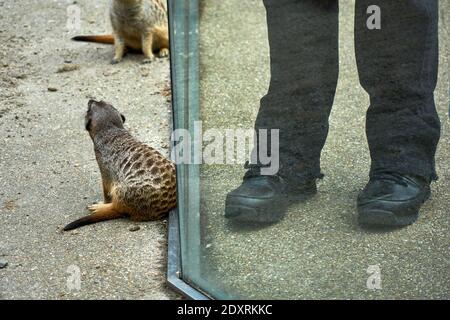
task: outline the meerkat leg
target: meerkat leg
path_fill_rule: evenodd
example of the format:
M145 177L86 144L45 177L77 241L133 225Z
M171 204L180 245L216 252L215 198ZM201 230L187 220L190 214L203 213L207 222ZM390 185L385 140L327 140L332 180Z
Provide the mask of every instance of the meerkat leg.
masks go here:
M103 192L104 198L104 203L108 203L112 202L112 198L110 193L111 189L111 185L110 181L106 180L107 179L102 179Z
M111 182L108 178L104 178L102 175L102 185L103 189L104 201L100 201L88 206L87 205L87 209L91 211L91 213L93 213L96 205L100 205L112 203L113 202L113 198L112 193L113 187Z
M100 213L101 214L107 214L113 212L117 212L117 211L113 203L97 203L89 206L88 207L89 211L94 214Z
M115 64L119 63L122 59L125 53L126 48L125 44L125 40L122 36L115 34L114 39L115 37L115 44L114 42L115 48L115 53L113 58L111 62L111 64Z
M144 56L143 64L144 63L150 63L154 60L153 49L153 40L154 40L152 32L148 32L142 36L142 49Z
M108 203L112 202L111 189L112 191L113 184L112 186L112 181L109 174L104 170L100 170L101 176L103 193L104 199L103 203ZM103 167L103 165L99 166L102 167Z
M162 48L158 53L158 57L160 58L164 58L169 56L170 53L168 48Z
M116 192L116 188L110 184L106 186L106 190L108 191L108 196L109 202L105 203L101 202L88 206L88 210L92 212L93 213L98 213L113 212L113 211L117 213L119 212L124 214L126 213L123 209L119 204L118 198ZM105 201L107 200L106 198Z
M154 31L154 35L155 39L154 43L154 47L153 49L158 52L158 57L160 58L164 58L169 56L169 41L168 30L164 28L162 28L156 27Z

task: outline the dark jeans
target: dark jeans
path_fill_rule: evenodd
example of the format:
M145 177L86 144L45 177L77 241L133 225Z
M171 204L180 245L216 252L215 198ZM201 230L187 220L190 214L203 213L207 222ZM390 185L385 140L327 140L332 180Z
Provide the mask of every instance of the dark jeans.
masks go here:
M357 0L355 14L355 47L360 83L370 96L370 104L366 119L366 132L372 161L370 175L380 171L391 171L403 174L414 174L429 180L436 179L434 160L435 153L440 134L440 123L435 108L433 92L437 82L438 48L438 0ZM280 175L299 182L321 176L320 155L326 139L329 126L328 121L335 94L338 75L338 0L264 0L267 13L271 68L271 80L267 95L262 98L255 129L280 129ZM365 24L369 16L367 9L372 4L381 8L381 30L369 30Z

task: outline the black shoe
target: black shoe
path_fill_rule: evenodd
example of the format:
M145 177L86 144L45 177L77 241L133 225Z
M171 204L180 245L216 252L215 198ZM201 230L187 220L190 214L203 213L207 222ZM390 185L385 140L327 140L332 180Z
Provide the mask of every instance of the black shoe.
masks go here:
M304 200L317 192L315 180L295 188L295 193L287 184L283 178L275 175L270 176L258 175L246 177L241 185L227 195L225 206L225 217L235 221L266 223L272 223L280 221L284 216L289 205L294 197L296 202Z
M363 225L376 226L405 226L414 223L418 218L420 206L430 197L430 184L420 177L385 172L374 175L370 180L364 189L359 195L357 200L358 218L359 223Z

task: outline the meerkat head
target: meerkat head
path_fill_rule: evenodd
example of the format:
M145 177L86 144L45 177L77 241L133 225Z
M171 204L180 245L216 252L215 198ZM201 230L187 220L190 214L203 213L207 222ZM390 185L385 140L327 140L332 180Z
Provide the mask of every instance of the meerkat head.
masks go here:
M90 100L88 103L88 109L85 118L85 128L90 134L92 136L100 130L113 127L122 128L125 121L125 117L116 109L111 105L103 101Z

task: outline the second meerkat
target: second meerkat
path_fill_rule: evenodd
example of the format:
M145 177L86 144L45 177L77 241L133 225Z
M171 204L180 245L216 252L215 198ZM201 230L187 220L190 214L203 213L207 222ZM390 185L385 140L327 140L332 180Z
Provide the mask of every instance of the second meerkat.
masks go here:
M154 51L160 58L169 56L169 33L168 28L167 5L166 0L112 0L110 7L110 18L113 31L113 35L76 36L72 40L106 43L114 43L115 47L114 57L110 63L115 64L121 61L126 51L126 47L136 50L142 50L144 57L143 63L148 63L154 60Z

